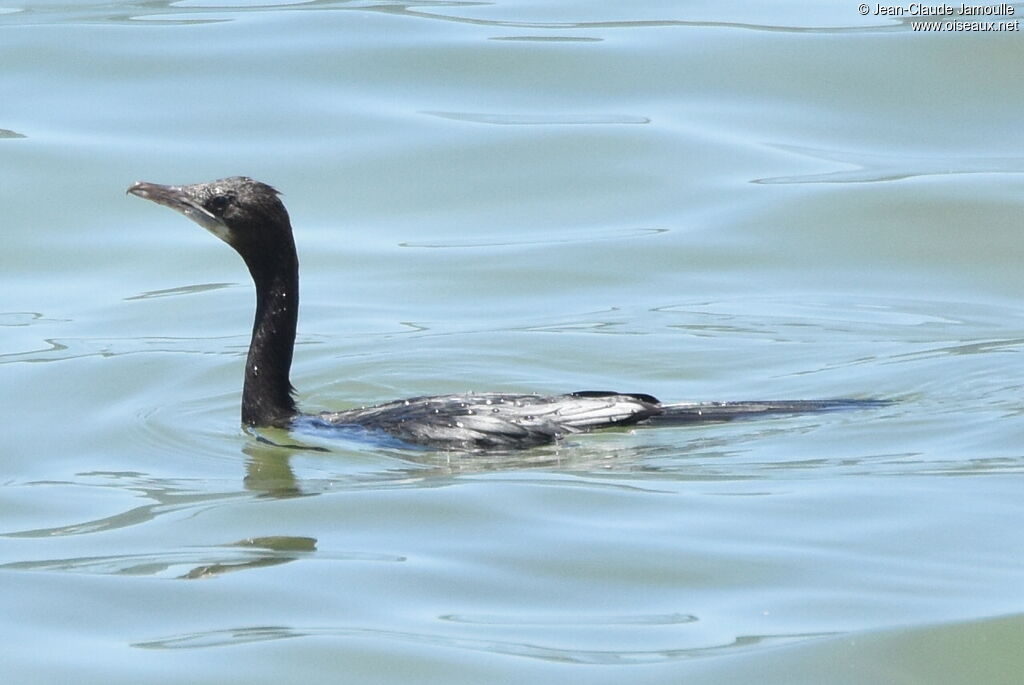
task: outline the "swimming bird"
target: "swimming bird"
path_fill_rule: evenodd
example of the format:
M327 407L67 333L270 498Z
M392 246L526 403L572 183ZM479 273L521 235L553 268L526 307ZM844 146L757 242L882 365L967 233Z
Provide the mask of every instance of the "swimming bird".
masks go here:
M203 183L175 186L143 182L134 183L127 192L180 212L237 250L249 270L256 289L255 318L245 367L240 419L246 426L352 428L404 445L455 450L520 449L554 442L566 435L617 426L686 424L879 405L879 401L854 399L718 402L665 404L649 394L602 391L582 391L552 396L529 394L479 393L416 397L363 408L307 415L298 410L290 377L297 323L299 295L298 260L289 215L275 188L247 177L237 176Z

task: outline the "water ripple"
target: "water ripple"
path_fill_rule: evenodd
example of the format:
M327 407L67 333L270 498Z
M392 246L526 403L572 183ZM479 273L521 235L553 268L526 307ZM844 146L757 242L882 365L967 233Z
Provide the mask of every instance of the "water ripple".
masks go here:
M341 561L401 562L407 560L404 556L353 551L322 554L317 551L315 538L294 536L273 536L247 539L222 545L172 551L9 562L0 565L0 569L114 575L165 577L183 580L210 579L232 572L276 566L307 558L316 553L317 557Z
M648 237L666 233L671 229L664 228L630 228L599 231L589 231L584 235L573 237L541 239L526 238L518 239L503 239L499 241L485 239L473 240L462 240L447 242L405 242L399 243L399 247L440 249L514 247L533 245L547 245L573 243L590 243L594 242Z
M592 37L574 36L547 36L526 35L522 36L501 36L491 37L490 40L499 41L547 42L564 42L568 43L575 42L602 42L604 39Z
M522 19L492 19L461 15L457 11L475 9L493 4L476 0L265 0L252 2L224 0L135 0L127 3L39 7L21 7L0 11L0 20L7 23L32 24L85 23L103 22L189 25L233 21L235 15L246 13L342 10L398 15L410 18L496 28L558 31L577 30L632 30L665 28L716 29L799 34L831 34L913 31L909 18L898 18L879 24L805 26L781 23L776 24L708 19L683 19L671 16L657 19L629 19L546 21ZM500 40L544 40L544 36L496 37ZM590 41L601 39L585 36Z
M921 176L990 173L1024 173L1024 157L1019 156L997 157L931 156L897 155L831 150L789 145L774 145L773 147L802 156L853 165L855 169L815 174L758 178L751 182L761 184L861 183L893 181Z
M194 512L216 507L226 501L242 498L253 498L254 494L247 492L196 492L189 488L207 481L188 482L153 479L137 473L92 472L80 475L84 477L101 479L106 482L94 483L93 487L108 488L121 492L131 492L152 501L151 503L134 507L113 515L58 526L1 532L0 537L15 538L49 538L108 531L135 526L174 512ZM66 485L76 486L82 483L54 481L38 481L26 483L22 487Z
M38 571L50 571L112 575L157 576L169 575L181 579L211 578L230 572L278 565L294 561L316 551L316 540L312 538L283 536L262 538L252 538L209 548L168 552L127 554L10 562L0 565L0 569ZM359 554L350 558L361 558Z
M182 634L132 643L133 647L148 649L190 649L233 646L249 643L307 637L374 638L534 659L561 663L595 665L627 665L659 663L728 654L756 647L773 646L829 636L836 633L826 632L762 635L742 635L729 642L721 644L651 650L599 650L571 649L521 642L483 639L425 633L406 632L356 627L323 627L251 626Z
M698 618L692 614L676 613L667 614L616 614L612 615L590 614L570 615L548 614L522 615L472 614L451 614L439 616L441 620L474 625L507 626L610 626L633 625L675 625L698 622Z
M44 314L37 312L0 312L0 326L6 327L29 326L42 323L63 322L67 322L71 320L67 319L46 318Z
M605 124L647 124L651 121L648 117L619 114L515 114L438 111L424 111L420 113L442 118L477 123L504 125L582 125Z
M241 336L200 338L153 337L112 338L43 338L44 347L24 352L0 354L0 364L24 362L29 363L59 361L92 357L101 357L106 358L132 354L173 352L178 353L244 356L247 340ZM209 346L216 349L204 349L200 346L203 341L220 341L223 340L236 340L238 350L222 344Z

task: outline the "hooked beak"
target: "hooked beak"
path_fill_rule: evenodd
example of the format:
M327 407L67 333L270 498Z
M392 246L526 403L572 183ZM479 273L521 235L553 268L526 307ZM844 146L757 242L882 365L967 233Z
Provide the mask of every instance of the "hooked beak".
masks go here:
M194 190L195 186L177 186L163 185L139 181L128 188L127 192L142 198L170 208L182 214L226 242L229 242L230 231L227 225L218 217L211 213L203 207L201 200Z

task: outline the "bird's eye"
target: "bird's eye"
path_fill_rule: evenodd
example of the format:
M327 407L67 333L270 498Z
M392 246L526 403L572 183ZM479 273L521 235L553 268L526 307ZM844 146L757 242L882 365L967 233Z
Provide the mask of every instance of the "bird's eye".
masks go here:
M227 195L215 195L207 204L207 209L217 215L221 215L231 202L231 197Z

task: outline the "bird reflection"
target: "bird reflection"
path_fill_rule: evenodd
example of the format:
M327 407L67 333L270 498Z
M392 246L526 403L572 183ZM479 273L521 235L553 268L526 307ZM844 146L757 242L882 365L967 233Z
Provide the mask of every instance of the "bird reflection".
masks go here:
M240 560L222 561L197 566L177 578L184 579L199 579L210 578L230 572L278 565L294 561L303 556L316 551L316 539L311 537L291 536L270 536L242 540L225 546L251 550L251 555Z
M290 450L307 448L297 445L280 445L272 442L265 438L258 438L258 442L250 442L242 451L248 456L243 484L246 490L268 497L282 499L303 496L304 494L300 488L290 463Z

